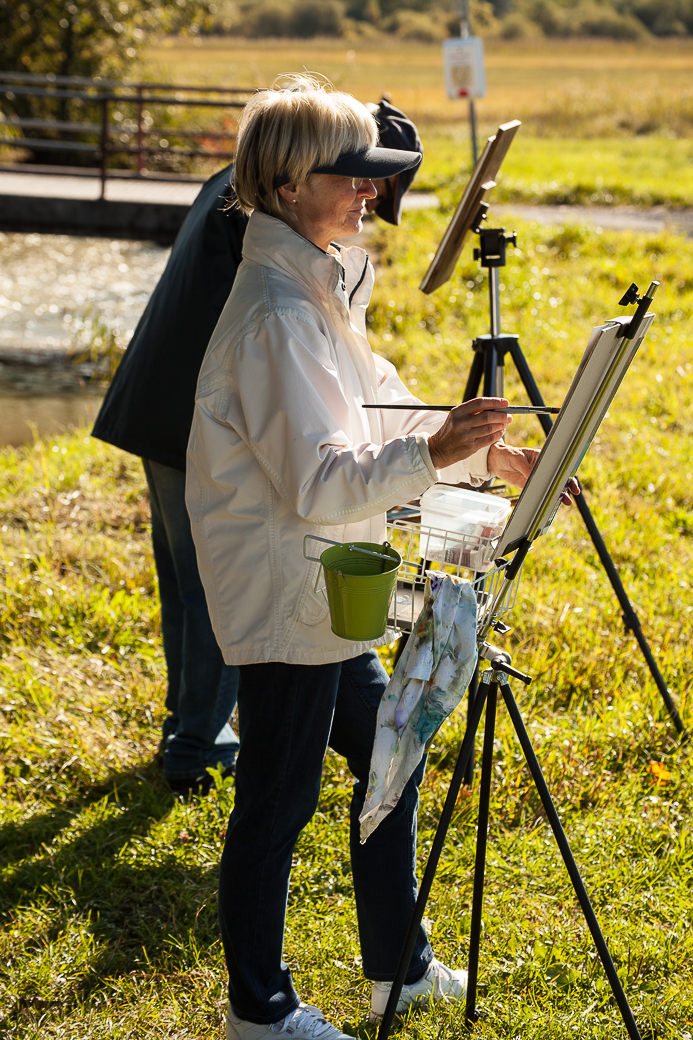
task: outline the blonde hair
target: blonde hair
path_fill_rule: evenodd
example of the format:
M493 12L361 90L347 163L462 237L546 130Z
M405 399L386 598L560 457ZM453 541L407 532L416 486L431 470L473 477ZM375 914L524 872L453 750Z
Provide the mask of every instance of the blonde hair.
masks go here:
M280 77L271 88L258 92L246 105L239 126L234 179L234 188L240 206L246 214L256 209L285 221L294 217L279 195L275 183L276 178L285 177L287 182L304 182L316 167L332 164L341 155L354 153L375 146L377 141L377 124L365 106L349 94L335 91L329 82L313 74Z

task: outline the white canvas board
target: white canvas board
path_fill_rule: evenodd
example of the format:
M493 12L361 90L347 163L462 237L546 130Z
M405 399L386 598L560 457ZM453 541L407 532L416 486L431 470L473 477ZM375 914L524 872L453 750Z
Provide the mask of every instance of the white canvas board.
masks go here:
M593 330L569 391L537 461L512 513L495 552L496 559L513 550L526 539L532 541L547 530L555 516L561 501L561 494L569 481L576 473L632 361L655 317L651 312L644 317L635 337L631 340L621 334L622 327L630 322L630 317L616 318Z

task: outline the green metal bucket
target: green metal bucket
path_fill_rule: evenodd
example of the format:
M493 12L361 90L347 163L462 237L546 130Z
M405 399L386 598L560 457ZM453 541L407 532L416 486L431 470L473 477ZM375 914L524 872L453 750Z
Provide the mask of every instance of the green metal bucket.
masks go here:
M379 638L386 630L389 604L402 560L401 555L388 544L356 542L331 547L322 553L320 559L323 566L332 630L336 635L346 639L361 641Z

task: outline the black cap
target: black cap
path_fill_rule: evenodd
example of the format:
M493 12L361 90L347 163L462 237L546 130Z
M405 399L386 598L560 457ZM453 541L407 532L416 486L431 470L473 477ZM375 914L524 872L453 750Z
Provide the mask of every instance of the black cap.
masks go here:
M414 178L423 154L423 147L415 125L407 116L383 98L378 106L369 106L378 126L380 150L399 150L418 154L419 162L406 167L399 175L394 185L392 194L377 204L375 211L383 220L395 225L400 225L402 201L404 195L409 188Z
M368 179L381 179L395 177L419 165L422 155L418 152L409 152L401 149L384 147L365 148L359 152L340 155L333 163L314 168L311 173L327 174ZM281 174L274 179L274 188L290 182L287 174Z
M363 150L359 152L341 156L332 164L319 167L312 171L316 173L365 178L373 180L393 177L418 166L422 157L418 152L386 147L376 147Z

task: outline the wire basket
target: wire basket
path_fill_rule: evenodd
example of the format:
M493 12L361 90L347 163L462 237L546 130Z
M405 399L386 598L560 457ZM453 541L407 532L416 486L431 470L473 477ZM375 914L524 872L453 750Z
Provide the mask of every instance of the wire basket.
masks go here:
M516 600L522 567L510 582L505 573L510 560L491 560L495 546L487 539L455 533L422 525L406 519L388 519L387 540L403 557L391 608L390 625L403 631L411 631L423 606L424 590L427 573L433 570L469 578L473 585L477 601L477 633L483 636L493 622L511 610ZM476 568L482 568L485 572L477 573Z

